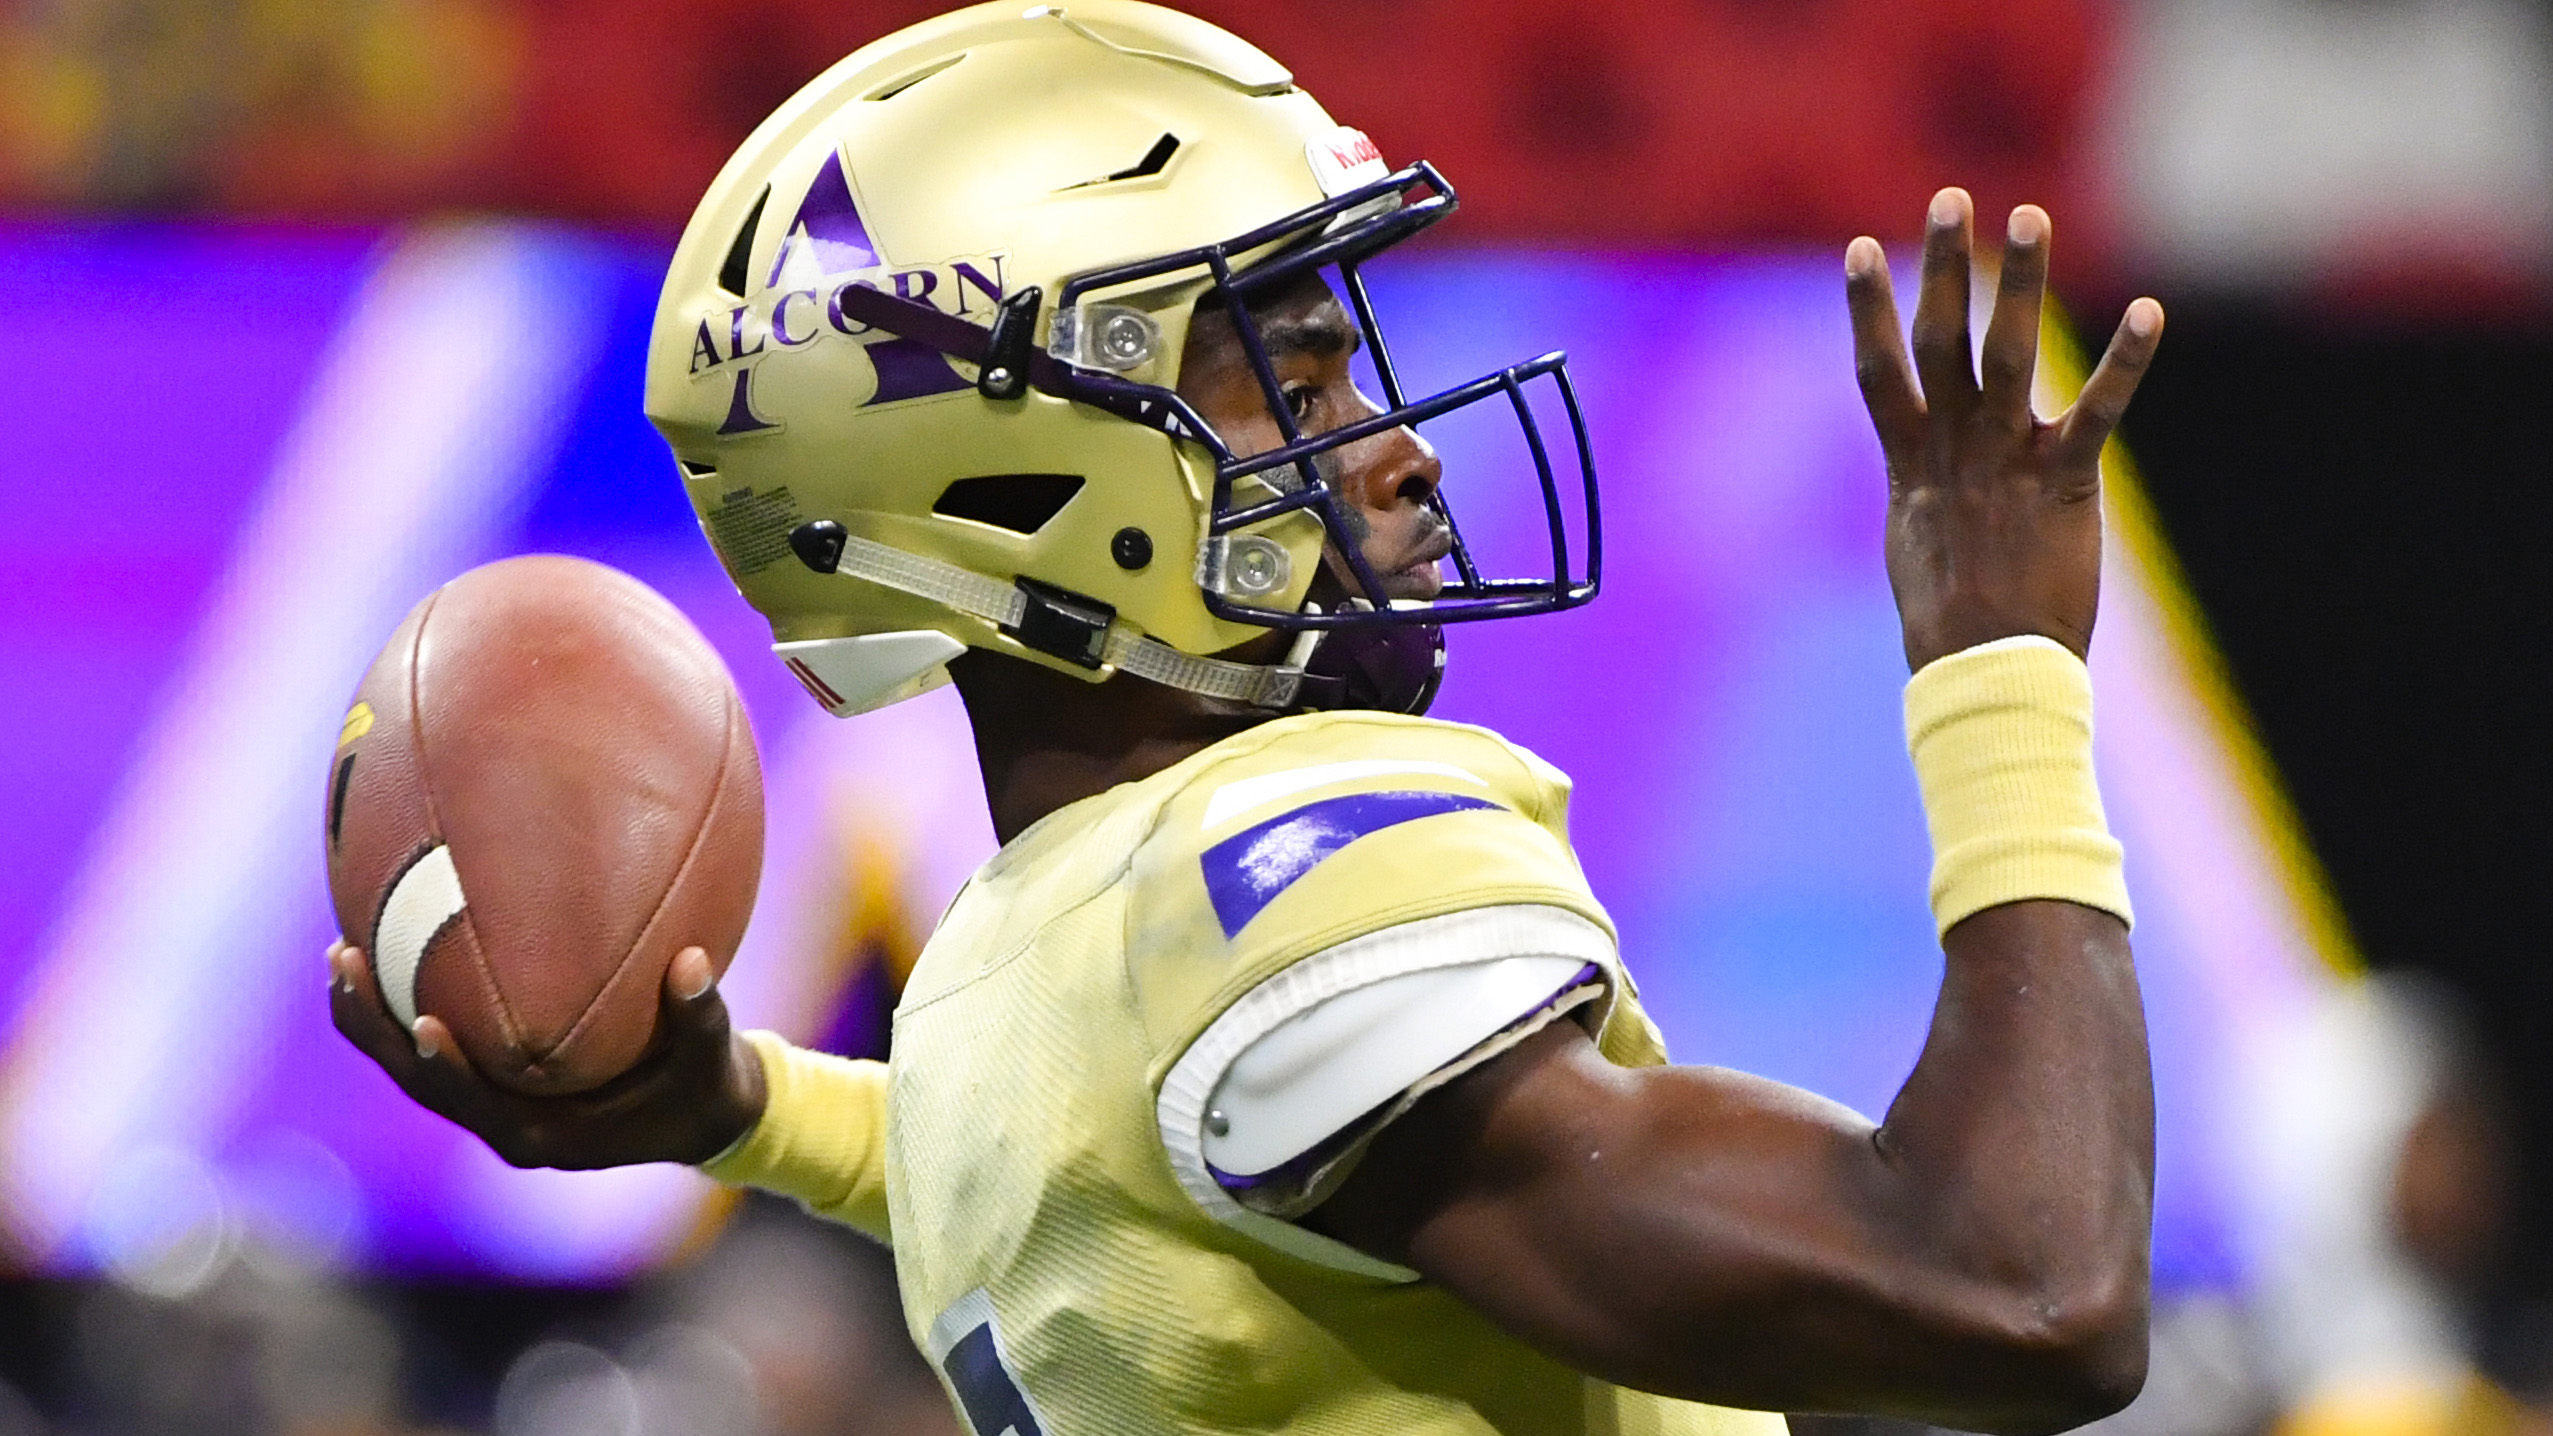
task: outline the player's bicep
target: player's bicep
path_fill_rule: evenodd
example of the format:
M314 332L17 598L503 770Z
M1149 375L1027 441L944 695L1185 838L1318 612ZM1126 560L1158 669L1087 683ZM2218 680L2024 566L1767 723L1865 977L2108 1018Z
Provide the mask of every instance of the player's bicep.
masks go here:
M1423 1100L1377 1137L1361 1166L1306 1224L1379 1258L1413 1267L1528 1343L1593 1373L1648 1389L1703 1396L1718 1372L1745 1367L1767 1313L1868 1287L1872 1274L1853 1255L1883 1244L1865 1223L1876 1160L1869 1121L1843 1107L1778 1083L1712 1068L1621 1068L1606 1060L1575 1024L1557 1024Z

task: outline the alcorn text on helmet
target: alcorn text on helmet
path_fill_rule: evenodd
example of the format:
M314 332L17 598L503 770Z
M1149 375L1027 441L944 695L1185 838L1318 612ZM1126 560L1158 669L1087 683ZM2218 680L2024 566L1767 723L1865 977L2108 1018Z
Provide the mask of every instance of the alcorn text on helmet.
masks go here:
M1268 710L1357 705L1418 709L1434 685L1388 672L1441 661L1437 624L1570 608L1594 595L1599 561L1593 470L1562 354L1548 354L1424 397L1403 395L1358 265L1452 212L1454 194L1424 163L1394 173L1364 134L1338 125L1266 54L1204 21L1132 0L1083 0L1069 6L976 5L895 33L840 61L767 120L729 162L692 219L673 260L653 327L645 406L671 446L707 535L741 591L773 623L777 652L825 706L847 716L924 691L969 647L993 649L1096 680L1120 672ZM1455 528L1455 576L1432 602L1391 602L1359 552L1353 518L1324 475L1331 449L1485 401L1513 413L1540 479L1551 571L1525 580L1482 575ZM1328 433L1302 434L1283 400L1248 304L1316 271L1338 276L1385 394L1384 412ZM1201 298L1230 312L1286 441L1272 452L1238 456L1174 391L1189 316ZM1326 544L1347 560L1363 596L1323 607L1305 601ZM1251 665L1213 657L1275 627L1299 633L1285 662ZM1556 385L1569 432L1546 436L1526 387ZM1585 516L1573 540L1563 503Z

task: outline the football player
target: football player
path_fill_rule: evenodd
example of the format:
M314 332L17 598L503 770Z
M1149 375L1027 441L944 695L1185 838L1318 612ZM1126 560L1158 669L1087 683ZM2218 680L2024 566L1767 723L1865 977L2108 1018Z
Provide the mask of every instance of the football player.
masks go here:
M807 1053L766 1032L733 1035L699 950L674 961L659 1055L598 1094L523 1098L480 1081L436 1018L399 1030L357 951L335 951L337 1023L408 1091L521 1166L680 1161L782 1193L892 1243L911 1329L978 1436L1163 1432L1746 1432L1779 1430L1777 1411L1887 1412L1989 1432L2058 1430L2123 1405L2143 1378L2151 1094L2120 862L2091 778L2086 668L2099 565L2098 455L2159 339L2160 308L2138 300L2072 411L2043 421L2029 404L2050 224L2032 207L2011 214L1992 323L1970 360L1971 203L1950 189L1932 203L1910 364L1879 245L1858 239L1845 256L1861 383L1888 462L1887 565L1903 620L1909 737L1937 853L1931 893L1948 965L1929 1044L1884 1123L1732 1071L1672 1066L1566 840L1567 779L1489 731L1425 719L1447 624L1568 609L1595 594L1594 479L1561 355L1525 361L1433 395L1403 393L1359 266L1452 210L1452 191L1425 165L1395 171L1255 48L1199 20L1127 0L964 9L879 40L822 76L763 125L716 180L675 255L656 321L646 397L716 550L811 696L847 716L953 681L971 719L1000 848L946 913L899 1002L891 1066ZM1416 426L1481 402L1513 415L1539 475L1552 564L1525 577L1484 573L1453 522L1460 491Z

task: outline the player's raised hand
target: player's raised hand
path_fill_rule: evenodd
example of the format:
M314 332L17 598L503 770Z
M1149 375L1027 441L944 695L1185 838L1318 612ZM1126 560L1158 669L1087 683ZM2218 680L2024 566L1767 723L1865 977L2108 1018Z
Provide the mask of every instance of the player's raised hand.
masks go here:
M384 1002L365 954L340 941L328 950L335 1027L419 1104L474 1133L512 1166L588 1169L662 1161L698 1163L718 1154L759 1120L765 1096L760 1058L733 1032L704 950L685 948L670 962L662 994L658 1045L638 1066L594 1090L565 1095L530 1096L495 1085L475 1071L440 1018L421 1016L412 1032L403 1030Z
M1966 192L1952 187L1935 195L1929 213L1910 364L1884 253L1875 239L1858 237L1847 249L1846 268L1859 383L1885 456L1890 486L1886 560L1911 668L1995 638L2032 633L2054 639L2080 655L2087 652L2098 600L2100 555L2099 458L2159 344L2164 313L2150 297L2134 300L2075 405L2051 420L2036 416L2031 401L2052 225L2044 211L2025 204L2009 216L1999 287L1983 344L1970 356L1971 201Z

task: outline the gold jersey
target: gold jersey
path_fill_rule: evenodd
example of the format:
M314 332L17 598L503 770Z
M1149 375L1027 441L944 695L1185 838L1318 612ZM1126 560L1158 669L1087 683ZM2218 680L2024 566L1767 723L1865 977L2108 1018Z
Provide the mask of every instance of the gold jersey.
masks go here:
M1567 778L1486 730L1423 719L1345 713L1296 716L1252 728L1158 774L1058 810L1011 842L968 883L922 954L896 1014L892 1074L831 1062L847 1110L826 1111L824 1078L784 1080L763 1127L712 1172L777 1187L844 1218L891 1231L909 1324L979 1436L1118 1436L1122 1433L1410 1433L1777 1433L1782 1418L1671 1401L1589 1379L1526 1347L1415 1274L1273 1216L1212 1161L1217 1083L1248 1045L1330 996L1448 964L1556 954L1585 961L1594 979L1573 1011L1615 1063L1653 1065L1666 1055L1614 953L1612 930L1566 842ZM1338 1174L1398 1105L1386 1103L1319 1155ZM875 1163L873 1174L793 1172L813 1147ZM883 1085L884 1143L854 1131L875 1118Z

